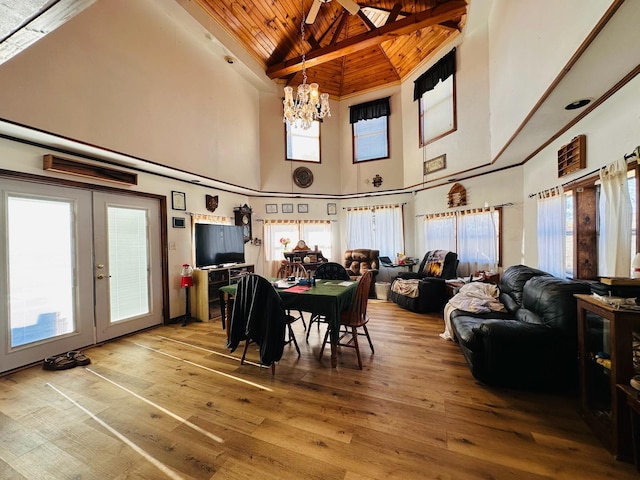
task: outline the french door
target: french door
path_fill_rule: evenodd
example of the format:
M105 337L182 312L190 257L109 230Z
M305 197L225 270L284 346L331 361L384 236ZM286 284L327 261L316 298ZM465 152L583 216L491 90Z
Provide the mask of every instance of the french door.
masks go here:
M162 286L159 201L141 197L109 194L65 187L0 179L0 236L6 241L0 242L0 296L5 300L0 307L0 373L36 362L48 356L79 348L162 323Z

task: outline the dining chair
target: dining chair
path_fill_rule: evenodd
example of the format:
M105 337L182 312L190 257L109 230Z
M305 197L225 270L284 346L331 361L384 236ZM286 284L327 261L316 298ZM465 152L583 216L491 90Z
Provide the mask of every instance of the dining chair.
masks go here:
M285 328L292 334L291 325L295 320L286 313L282 299L269 280L255 274L248 274L239 280L237 287L233 309L228 325L229 333L227 344L233 353L241 341L246 341L240 363L244 363L249 344L256 343L259 347L261 365L270 365L273 375L275 371L275 363L281 359L284 347L289 342L285 340ZM296 350L300 356L300 352L296 342Z
M369 291L373 276L373 272L367 271L362 276L359 281L350 306L347 310L341 313L340 322L340 326L344 327L344 331L338 332L339 336L338 345L353 348L355 348L358 362L359 369L362 369L362 364L358 342L358 335L365 335L368 341L372 353L375 353L373 345L366 325L369 319L367 312L367 307ZM321 359L332 328L328 327L324 338L320 353L320 359ZM351 337L345 342L342 341L347 336ZM362 328L364 332L359 332L357 328Z
M307 270L305 268L300 262L290 262L286 260L282 260L278 273L278 278L285 278L289 277L302 278L306 279L308 276ZM298 310L298 317L296 317L296 320L301 319L305 331L307 327L302 311ZM290 315L290 311L286 312ZM297 343L295 343L296 347L297 349Z
M314 278L317 280L345 280L349 282L350 278L344 266L336 262L327 262L318 266L314 273ZM306 342L308 343L309 336L311 327L313 323L317 324L318 332L320 327L320 323L326 323L326 319L323 315L312 313L309 323L309 328L307 329Z

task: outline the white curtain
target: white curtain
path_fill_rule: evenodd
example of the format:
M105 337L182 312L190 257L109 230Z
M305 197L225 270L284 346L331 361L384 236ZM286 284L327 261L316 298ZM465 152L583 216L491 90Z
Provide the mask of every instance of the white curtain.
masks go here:
M333 259L332 244L332 236L331 223L326 221L319 222L305 223L300 224L300 238L305 240L306 244L313 250L316 245L326 259Z
M332 259L332 247L331 249L332 236L331 223L327 221L265 221L264 228L265 275L270 276L276 276L280 265L284 257L285 248L289 251L293 249L299 240L304 240L308 247L312 249L317 245L318 249L322 252L323 256L329 259ZM279 240L284 239L290 240L286 245Z
M375 245L373 211L371 208L356 208L347 210L347 217L346 246L348 250L359 248L364 248L375 249Z
M394 259L397 253L405 253L404 248L404 230L403 223L402 206L394 205L395 206L376 207L375 212L375 240L374 244L379 251L381 256L387 256Z
M426 216L424 223L424 243L425 253L432 250L447 250L457 252L456 239L456 219L454 215L447 215L445 216L432 217Z
M556 188L549 192L541 193L538 195L537 206L537 224L538 268L551 274L558 277L565 277L565 224L563 196L560 189Z
M464 277L479 271L497 271L498 260L497 249L498 240L497 235L497 213L492 209L487 211L477 212L465 212L459 216L458 225L458 248L459 264L458 273Z
M626 277L630 276L632 221L632 207L627 185L627 163L623 158L601 169L600 174L601 187L600 204L600 224L598 272L600 276L622 276Z
M284 257L285 246L280 241L280 239L290 239L287 248L289 249L293 248L299 239L298 224L286 222L284 223L275 223L265 222L263 239L264 243L265 259L265 275L273 277L277 276L278 269Z

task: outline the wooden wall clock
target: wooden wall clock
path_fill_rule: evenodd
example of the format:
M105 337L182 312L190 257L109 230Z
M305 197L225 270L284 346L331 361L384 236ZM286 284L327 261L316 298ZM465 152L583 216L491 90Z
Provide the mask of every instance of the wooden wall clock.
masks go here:
M246 204L239 207L234 208L235 224L243 227L243 235L245 244L246 243L252 240L252 228L251 219L252 209Z

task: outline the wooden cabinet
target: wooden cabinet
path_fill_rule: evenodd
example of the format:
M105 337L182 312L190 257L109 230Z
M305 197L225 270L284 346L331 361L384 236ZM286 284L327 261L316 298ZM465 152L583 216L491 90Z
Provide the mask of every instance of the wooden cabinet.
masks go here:
M561 147L558 151L557 155L558 165L558 177L564 176L576 170L581 169L586 167L586 135L579 135L574 137L570 143Z
M226 285L237 283L243 275L254 272L254 266L249 264L242 264L229 267L223 267L205 270L197 269L193 271L194 285L193 290L194 296L193 303L195 311L191 315L202 321L207 321L212 318L220 316L220 297L219 288Z
M617 384L628 385L630 380L635 374L633 358L633 344L634 332L640 332L640 312L614 308L588 295L576 295L577 305L580 381L579 412L597 436L617 459L632 460L631 445L631 431L623 393L617 388Z

